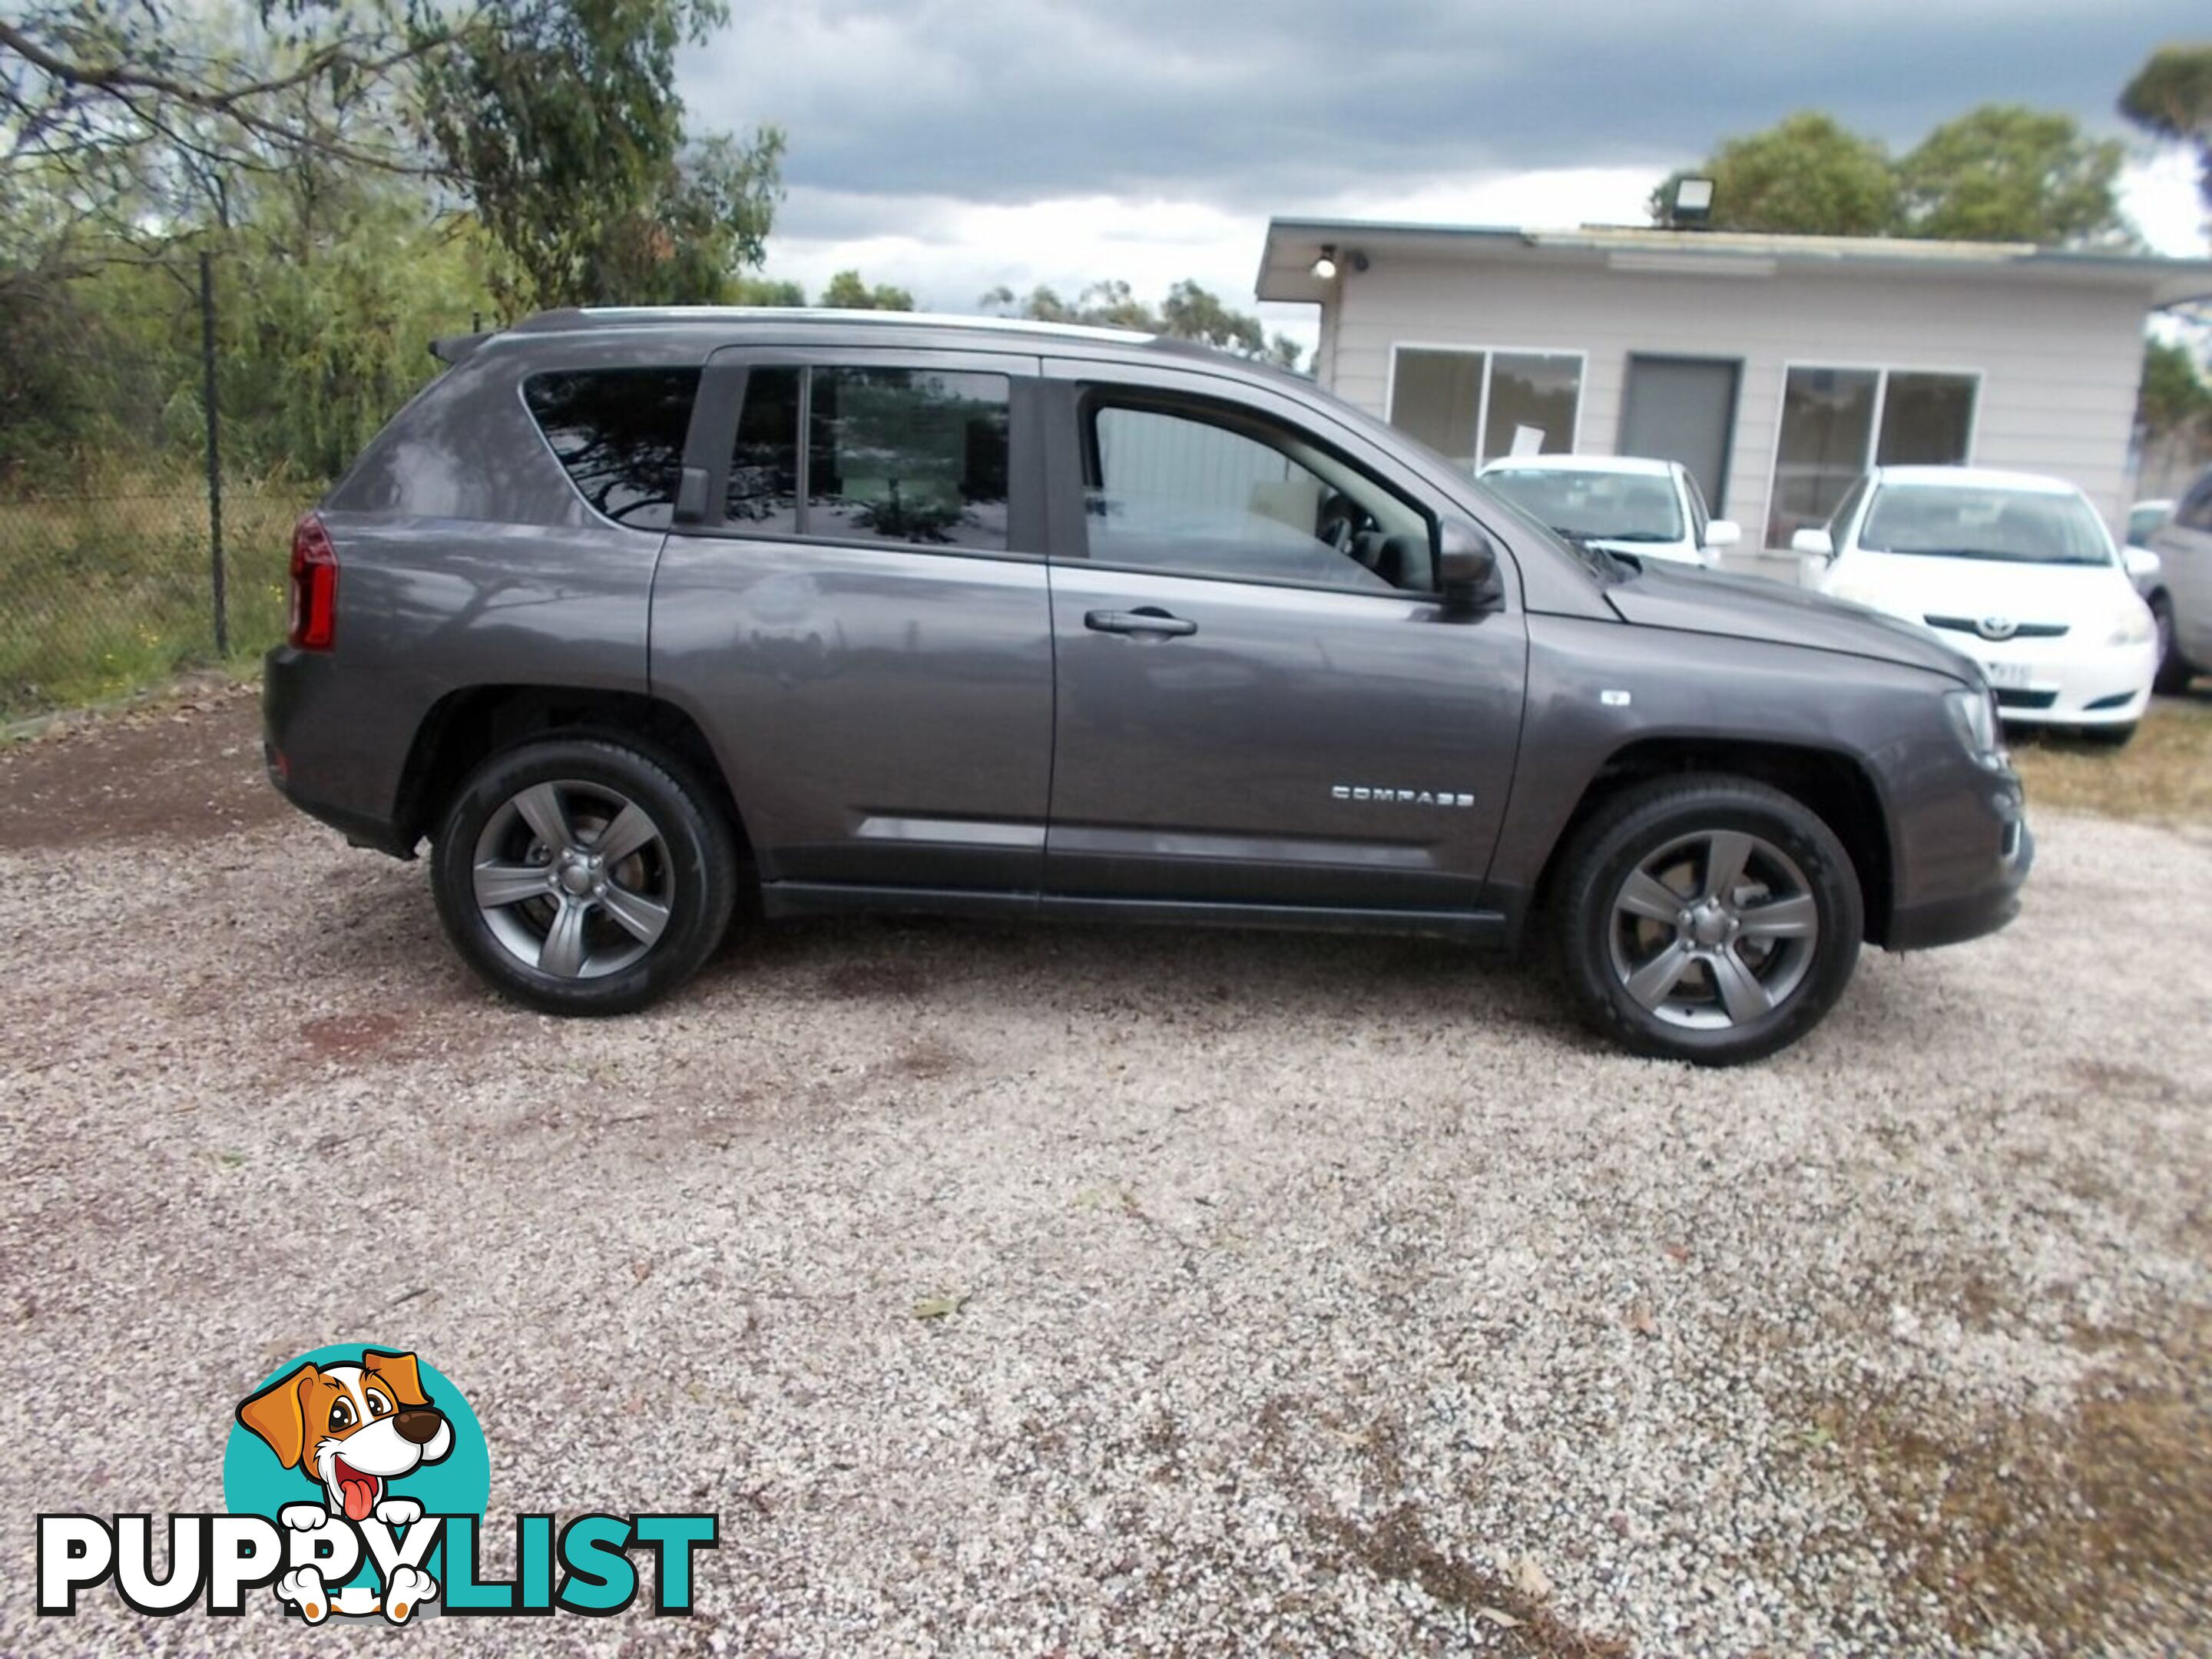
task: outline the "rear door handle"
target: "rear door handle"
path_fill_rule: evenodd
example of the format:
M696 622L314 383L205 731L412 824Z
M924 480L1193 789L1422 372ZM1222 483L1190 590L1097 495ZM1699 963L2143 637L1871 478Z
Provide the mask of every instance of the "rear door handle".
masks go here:
M1198 625L1190 620L1177 617L1158 607L1144 607L1127 611L1096 610L1086 612L1084 623L1088 629L1103 633L1164 637L1180 637L1195 634Z

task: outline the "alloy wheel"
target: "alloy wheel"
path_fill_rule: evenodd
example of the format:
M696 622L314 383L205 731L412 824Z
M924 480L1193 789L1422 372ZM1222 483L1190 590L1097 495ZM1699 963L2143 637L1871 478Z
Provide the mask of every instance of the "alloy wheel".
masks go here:
M533 784L507 799L487 820L475 848L472 874L476 906L490 935L517 961L556 979L593 979L620 972L645 957L667 928L675 896L674 867L661 830L640 804L602 784L565 779Z
M1776 844L1748 832L1724 829L1674 838L1638 862L1613 896L1608 927L1613 969L1630 998L1659 1020L1690 1029L1715 1030L1746 1024L1775 1011L1803 983L1814 962L1820 934L1819 908L1811 884L1798 865Z

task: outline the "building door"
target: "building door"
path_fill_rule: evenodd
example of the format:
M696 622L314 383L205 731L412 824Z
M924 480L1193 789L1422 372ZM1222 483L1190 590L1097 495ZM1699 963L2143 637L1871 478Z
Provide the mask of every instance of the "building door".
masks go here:
M1715 511L1725 514L1727 476L1741 365L1735 361L1642 356L1630 356L1618 453L1679 461L1692 473Z

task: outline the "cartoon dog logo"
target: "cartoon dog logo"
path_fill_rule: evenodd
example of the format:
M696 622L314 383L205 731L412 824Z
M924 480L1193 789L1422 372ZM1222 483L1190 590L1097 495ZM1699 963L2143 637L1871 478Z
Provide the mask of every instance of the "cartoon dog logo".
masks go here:
M423 1515L419 1502L389 1495L391 1483L449 1455L454 1443L451 1425L422 1389L416 1355L363 1350L360 1364L307 1363L240 1403L237 1421L267 1444L287 1469L296 1468L323 1488L324 1503L287 1504L277 1516L284 1527L310 1532L338 1514L356 1525L373 1517L387 1527L410 1526ZM288 1572L275 1586L278 1598L295 1605L311 1624L335 1611L349 1614L381 1611L393 1622L402 1622L414 1607L438 1593L435 1581L418 1569L403 1568L380 1597L366 1601L355 1591L328 1592L313 1567Z

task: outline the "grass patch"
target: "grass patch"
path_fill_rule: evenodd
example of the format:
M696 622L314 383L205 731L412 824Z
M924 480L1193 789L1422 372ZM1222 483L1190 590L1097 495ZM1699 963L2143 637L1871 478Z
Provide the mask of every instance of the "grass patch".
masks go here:
M111 698L216 660L207 513L204 494L183 490L0 503L0 723ZM224 500L227 606L231 657L246 660L281 637L284 622L286 569L292 524L317 491L311 484L275 491L240 492Z
M1784 1454L1801 1459L1810 1479L1847 1483L1888 1556L1903 1604L1930 1616L1954 1650L2008 1649L2031 1636L2037 1651L2169 1653L2177 1632L2203 1628L2212 1607L2203 1565L2212 1557L2212 1395L2206 1389L2206 1322L2198 1312L2161 1341L2132 1339L2124 1364L2088 1379L2072 1413L2057 1419L1999 1414L1965 1418L1934 1401L1897 1397L1810 1402L1799 1414L1808 1431Z
M2030 810L2050 808L2160 823L2212 823L2212 699L2200 694L2191 699L2162 700L2154 704L2130 744L2117 750L2056 732L2016 732L2008 738L2017 768L2024 779Z

